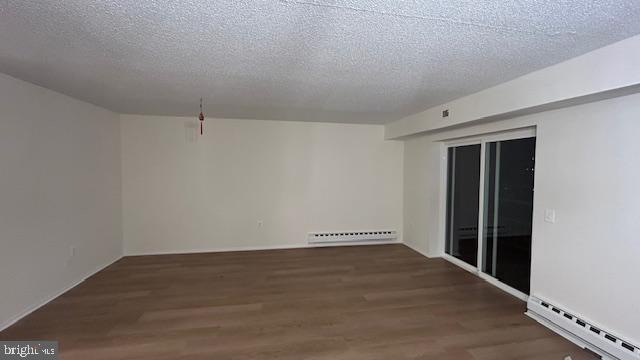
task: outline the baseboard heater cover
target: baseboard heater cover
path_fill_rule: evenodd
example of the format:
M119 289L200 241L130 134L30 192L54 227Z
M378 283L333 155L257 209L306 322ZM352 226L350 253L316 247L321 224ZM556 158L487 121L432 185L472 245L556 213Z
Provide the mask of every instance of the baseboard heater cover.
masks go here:
M527 314L544 325L559 333L578 345L601 355L603 359L625 359L635 360L640 359L640 347L629 342L578 316L573 315L573 313L558 307L548 302L530 295L527 305Z
M397 240L397 232L394 230L375 230L373 231L352 231L330 232L312 232L308 233L308 243L311 244L352 243L365 242L389 242Z

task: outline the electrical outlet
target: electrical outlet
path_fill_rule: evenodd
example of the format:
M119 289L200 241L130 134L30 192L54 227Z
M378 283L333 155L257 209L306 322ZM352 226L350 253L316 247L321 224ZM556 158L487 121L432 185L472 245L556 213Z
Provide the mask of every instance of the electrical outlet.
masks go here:
M258 220L257 223L257 227L259 228L263 227L264 223L264 221L262 220Z

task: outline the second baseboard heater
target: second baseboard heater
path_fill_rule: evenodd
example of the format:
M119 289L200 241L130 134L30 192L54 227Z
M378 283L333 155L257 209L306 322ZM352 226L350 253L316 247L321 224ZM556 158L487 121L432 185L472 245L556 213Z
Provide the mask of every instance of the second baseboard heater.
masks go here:
M633 360L640 359L640 348L616 335L565 309L559 307L544 300L531 296L528 301L527 308L527 314L534 319L580 346L588 349L600 355L604 359L628 359Z
M397 240L397 232L394 230L369 230L367 231L348 231L326 232L310 232L308 235L308 244L355 243L384 242L392 242Z

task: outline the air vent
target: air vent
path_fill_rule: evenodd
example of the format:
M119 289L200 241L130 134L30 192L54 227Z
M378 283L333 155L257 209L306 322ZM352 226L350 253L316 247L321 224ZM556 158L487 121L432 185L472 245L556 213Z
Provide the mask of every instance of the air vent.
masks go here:
M587 320L565 310L550 303L531 296L528 302L528 309L527 314L539 322L557 332L580 346L597 353L605 359L640 359L640 348L603 329L602 327L591 323Z
M397 239L397 232L393 230L376 230L374 231L351 231L329 232L312 232L308 234L308 243L313 244L351 243L374 242L395 242Z

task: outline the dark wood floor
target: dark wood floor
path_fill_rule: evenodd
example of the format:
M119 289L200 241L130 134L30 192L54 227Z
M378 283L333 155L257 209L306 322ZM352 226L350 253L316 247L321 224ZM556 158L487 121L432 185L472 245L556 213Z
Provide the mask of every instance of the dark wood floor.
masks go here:
M428 259L401 245L372 246L134 257L123 258L1 333L1 340L60 340L61 359L440 359L562 359L569 354L574 359L594 359L590 355L525 316L525 304L474 276L440 259Z

